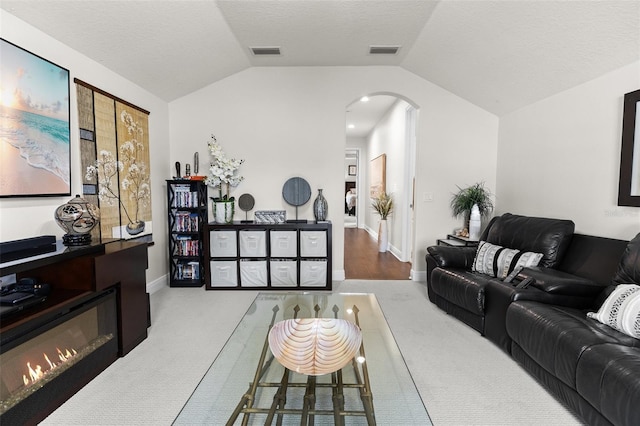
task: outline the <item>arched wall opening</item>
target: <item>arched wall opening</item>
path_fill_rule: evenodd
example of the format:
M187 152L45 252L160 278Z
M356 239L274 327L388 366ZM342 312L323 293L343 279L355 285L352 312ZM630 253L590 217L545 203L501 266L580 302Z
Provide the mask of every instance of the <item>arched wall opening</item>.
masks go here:
M403 95L391 92L373 92L352 102L346 106L345 166L345 189L355 184L356 190L355 214L349 215L348 202L350 194L346 193L345 226L356 226L365 230L376 240L378 236L378 224L380 219L371 206L372 175L377 177L377 171L371 170L372 160L379 165L381 156L385 157L384 183L386 192L392 196L394 201L394 210L388 221L389 243L387 249L403 262L413 262L414 228L414 218L416 138L418 119L418 107L415 102ZM348 173L354 170L358 171L355 176ZM356 167L348 167L355 163Z

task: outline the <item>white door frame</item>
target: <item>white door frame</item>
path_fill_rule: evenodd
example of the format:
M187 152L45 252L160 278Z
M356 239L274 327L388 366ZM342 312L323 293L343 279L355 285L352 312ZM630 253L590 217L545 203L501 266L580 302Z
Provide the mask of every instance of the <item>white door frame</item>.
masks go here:
M405 215L402 219L402 243L401 256L400 260L404 262L411 262L413 255L413 247L414 237L413 233L414 225L414 205L415 201L414 186L415 171L416 135L417 110L410 103L406 109L405 132L405 149L404 168L405 170L404 183L405 190L403 199Z
M361 191L363 179L363 174L361 170L360 164L361 150L360 148L349 148L345 148L345 153L355 153L356 161L356 217L355 215L356 223L356 227L359 228L364 222L364 217L362 213L361 203L363 199L361 195ZM346 197L345 200L346 203Z

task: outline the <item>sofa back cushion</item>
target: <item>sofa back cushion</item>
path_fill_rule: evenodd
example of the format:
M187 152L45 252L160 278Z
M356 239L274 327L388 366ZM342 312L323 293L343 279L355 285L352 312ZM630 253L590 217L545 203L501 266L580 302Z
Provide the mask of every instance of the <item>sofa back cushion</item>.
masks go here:
M555 267L559 264L571 241L575 228L574 221L557 219L523 216L506 213L492 220L480 239L489 243L523 251L539 253L543 255L539 265L546 267Z
M613 239L575 233L558 269L564 272L591 280L604 287L610 286L629 242L628 240Z
M613 279L613 285L633 283L640 285L640 233L629 242L623 254L619 264L618 269Z

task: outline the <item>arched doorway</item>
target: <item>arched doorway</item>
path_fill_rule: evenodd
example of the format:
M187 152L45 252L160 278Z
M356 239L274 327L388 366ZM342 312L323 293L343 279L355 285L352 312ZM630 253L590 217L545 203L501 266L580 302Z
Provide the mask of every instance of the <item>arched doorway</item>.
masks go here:
M371 239L377 239L379 218L370 206L369 188L370 184L370 163L372 159L384 155L386 163L384 179L387 193L391 194L394 200L394 212L389 221L389 253L399 262L410 262L413 255L414 235L413 210L417 116L417 108L409 99L393 93L373 93L348 105L346 109L346 121L345 164L347 164L347 156L356 153L357 162L355 215L357 228L368 233ZM367 278L362 276L350 276L348 261L349 242L345 233L345 278ZM382 261L380 256L373 254L367 257L371 263L368 267L374 269L376 263ZM345 226L349 227L353 220L345 217ZM345 189L349 176L345 175ZM400 279L409 279L410 273Z

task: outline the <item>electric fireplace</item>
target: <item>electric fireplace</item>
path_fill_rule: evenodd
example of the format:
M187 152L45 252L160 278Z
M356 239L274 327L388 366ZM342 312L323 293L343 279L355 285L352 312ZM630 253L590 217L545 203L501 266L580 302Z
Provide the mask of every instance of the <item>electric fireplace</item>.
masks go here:
M72 304L61 306L57 312L52 312L39 321L28 321L12 329L9 336L3 335L0 357L0 422L4 424L35 424L40 421L118 358L118 331L116 293L115 288L101 292L91 293Z

